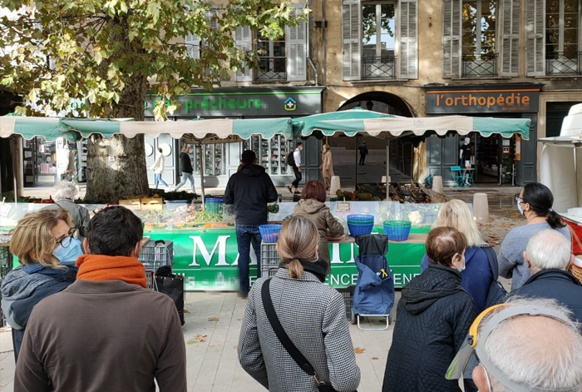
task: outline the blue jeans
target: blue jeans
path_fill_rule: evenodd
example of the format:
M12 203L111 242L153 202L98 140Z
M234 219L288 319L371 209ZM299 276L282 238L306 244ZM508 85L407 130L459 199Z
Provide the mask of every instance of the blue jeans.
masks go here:
M190 180L191 184L191 188L193 193L195 193L195 187L194 178L192 173L182 172L182 175L181 182L175 186L174 191L177 191L181 186L185 184L187 180Z
M262 238L259 229L258 225L244 225L236 224L235 228L239 255L238 259L239 281L239 291L243 294L247 295L250 289L249 275L250 251L251 241L253 244L257 260L257 277L261 277L260 258L260 250Z
M168 187L168 185L162 178L162 174L160 173L154 173L155 175L155 189L157 189L160 182L165 186Z

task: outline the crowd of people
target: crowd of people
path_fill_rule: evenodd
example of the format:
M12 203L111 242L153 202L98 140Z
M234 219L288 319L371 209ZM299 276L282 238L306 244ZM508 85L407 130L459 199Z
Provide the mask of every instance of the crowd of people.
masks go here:
M516 196L517 207L527 222L506 234L497 256L485 243L466 203L455 199L443 204L426 240L421 272L402 289L383 379L382 391L582 391L582 283L569 271L574 264L571 232L553 208L553 194L541 183L529 183ZM104 207L91 218L73 203L70 189L57 197L58 204L24 216L12 232L10 249L22 265L8 273L2 284L2 309L11 328L16 366L14 391L126 390L132 391L186 391L186 349L178 313L171 297L148 289L145 268L138 258L142 249L143 225L134 212L119 206ZM356 391L361 377L350 334L343 296L324 282L331 269L327 237L341 238L345 232L325 204L327 182L309 181L304 186L292 217L284 221L276 246L281 262L274 277L260 277L260 233L258 226L267 222L267 204L276 201L279 195L265 169L258 165L255 152L243 151L240 168L228 181L223 202L234 205L238 249L239 295L247 300L237 348L241 367L269 391ZM491 290L497 283L497 273L512 280L508 296L492 305ZM251 288L249 273L251 245L256 253L259 275ZM289 189L296 189L301 178L300 158L294 159L296 180ZM332 154L325 146L321 153Z

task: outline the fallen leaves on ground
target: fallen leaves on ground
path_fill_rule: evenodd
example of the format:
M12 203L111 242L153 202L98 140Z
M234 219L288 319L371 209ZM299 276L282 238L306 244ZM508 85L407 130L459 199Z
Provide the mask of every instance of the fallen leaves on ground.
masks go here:
M375 360L379 360L379 358L377 357L373 357L370 359Z
M366 349L365 348L355 347L354 350L355 353L358 354L362 354L364 353Z
M207 335L199 334L195 334L191 339L187 341L187 344L193 344L203 342L207 341L206 340Z
M238 349L238 344L237 344L233 346L234 349Z
M212 316L208 318L208 321L218 321L220 320L219 317L215 316Z

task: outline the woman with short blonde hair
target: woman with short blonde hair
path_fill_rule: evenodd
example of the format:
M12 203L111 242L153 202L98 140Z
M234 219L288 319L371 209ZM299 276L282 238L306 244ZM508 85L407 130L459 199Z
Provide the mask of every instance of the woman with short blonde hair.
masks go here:
M2 310L6 317L7 322L12 328L12 336L15 359L17 359L28 319L33 308L40 301L48 296L61 291L73 283L76 277L77 267L63 265L62 261L80 248L79 241L71 237L73 232L69 213L62 209L45 209L27 215L18 221L17 226L11 231L10 251L17 257L21 265L8 273L4 279L1 286Z
M282 261L280 267L267 285L275 312L284 330L292 342L311 364L319 378L338 391L353 391L357 389L360 379L360 370L356 363L354 350L350 335L343 297L337 290L324 284L327 264L318 258L319 239L315 225L307 217L295 216L283 223L277 244L277 249ZM263 302L262 289L268 279L264 277L257 280L250 291L240 334L238 349L239 360L243 368L256 380L271 391L296 391L317 392L318 388L314 379L298 366L279 341L268 319Z
M487 295L492 281L498 279L493 274L486 252L484 248L488 246L482 238L480 233L467 204L461 200L453 199L442 205L439 211L437 219L432 226L434 228L450 226L463 233L467 240L468 246L465 253L466 265L466 269L461 272L462 277L461 286L470 293L475 303L477 315L486 308ZM421 266L422 271L426 270L429 263L429 259L425 253ZM498 263L494 252L490 252L493 262Z

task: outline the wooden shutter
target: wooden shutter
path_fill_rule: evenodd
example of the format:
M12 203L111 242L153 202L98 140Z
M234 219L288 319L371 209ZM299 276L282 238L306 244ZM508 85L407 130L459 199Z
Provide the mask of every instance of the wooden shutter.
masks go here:
M250 26L238 26L235 31L235 39L236 45L239 50L249 51L252 50L252 34ZM235 80L238 82L245 82L252 81L252 70L246 66L244 69L236 71Z
M501 46L499 49L500 53L501 75L506 76L519 76L519 55L520 33L520 28L521 4L520 0L504 0L502 3L501 40L500 38Z
M361 76L361 6L359 0L342 0L342 68L343 80L360 80Z
M461 18L462 4L462 0L443 0L443 76L446 78L457 77L461 77L461 28L462 22Z
M287 58L287 79L290 81L302 81L306 80L306 68L307 46L307 22L300 22L297 26L291 27L287 27L286 32L288 48ZM304 5L302 4L292 4L295 8L295 16L302 14Z
M544 76L545 57L544 38L544 14L545 4L544 0L526 0L526 68L527 76Z
M417 4L416 0L400 0L398 6L398 40L399 78L408 79L418 79L418 51L417 38L418 34L417 29Z

